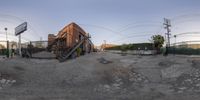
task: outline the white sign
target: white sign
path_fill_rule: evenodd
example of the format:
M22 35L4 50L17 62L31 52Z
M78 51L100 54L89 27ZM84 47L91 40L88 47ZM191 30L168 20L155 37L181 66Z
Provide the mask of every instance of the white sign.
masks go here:
M21 24L15 28L15 34L16 36L21 34L22 33L27 30L27 22L25 22Z

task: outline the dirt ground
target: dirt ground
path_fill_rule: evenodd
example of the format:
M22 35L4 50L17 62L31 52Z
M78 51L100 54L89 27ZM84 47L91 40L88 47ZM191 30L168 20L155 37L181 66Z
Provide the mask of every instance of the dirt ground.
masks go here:
M19 58L7 59L0 59L0 100L199 100L200 96L200 57L177 55L178 56L170 55L166 57L161 55L153 56L125 55L101 52L96 53L92 53L75 59L60 63L56 60L32 59Z

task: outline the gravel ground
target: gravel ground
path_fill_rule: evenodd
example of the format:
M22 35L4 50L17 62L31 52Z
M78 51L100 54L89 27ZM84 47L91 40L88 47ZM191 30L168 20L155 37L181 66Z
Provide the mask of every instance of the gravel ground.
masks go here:
M8 59L4 59L0 60L0 100L199 100L200 96L200 72L199 68L200 59L197 57L194 58L189 56L176 56L170 55L166 57L160 55L154 56L124 55L108 53L98 52L100 53L92 53L75 59L60 63L56 60L32 59L18 58Z
M56 58L56 55L52 53L46 51L42 51L42 52L32 54L32 57L43 58Z

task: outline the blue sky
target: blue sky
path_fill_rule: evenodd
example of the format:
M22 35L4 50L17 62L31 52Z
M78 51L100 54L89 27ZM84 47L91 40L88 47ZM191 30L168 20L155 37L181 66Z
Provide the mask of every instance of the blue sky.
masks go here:
M0 0L0 32L3 33L4 31L4 27L8 27L8 32L13 35L14 31L14 27L23 22L23 21L27 21L29 24L29 30L22 35L26 41L31 40L39 40L41 36L43 40L47 40L47 34L56 34L60 30L66 25L72 22L79 24L83 29L92 35L92 40L96 45L100 45L105 40L109 43L119 44L128 43L148 42L152 34L162 34L165 32L162 25L164 17L172 19L172 35L175 34L187 32L200 32L200 5L200 0ZM194 39L198 40L198 38L193 36L194 37L183 37L177 38L177 41L188 40ZM10 35L10 39L16 40L16 37ZM0 34L0 39L4 39L4 35Z

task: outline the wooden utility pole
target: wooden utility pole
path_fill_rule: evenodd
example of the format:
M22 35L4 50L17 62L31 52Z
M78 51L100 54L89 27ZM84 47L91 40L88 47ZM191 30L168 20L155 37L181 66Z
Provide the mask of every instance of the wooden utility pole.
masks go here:
M170 37L171 33L170 35L171 29L170 30L171 25L171 21L168 19L164 18L164 24L163 22L164 27L167 31L167 33L165 33L165 37L167 38L166 41L166 54L167 56L170 46Z
M104 46L103 48L105 51L106 47L106 40L104 40Z
M164 18L164 24L163 24L165 29L167 30L167 33L164 34L168 36L165 37L167 37L166 46L169 47L170 47L170 37L171 33L170 35L171 29L170 30L171 25L171 21L168 19Z

